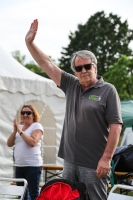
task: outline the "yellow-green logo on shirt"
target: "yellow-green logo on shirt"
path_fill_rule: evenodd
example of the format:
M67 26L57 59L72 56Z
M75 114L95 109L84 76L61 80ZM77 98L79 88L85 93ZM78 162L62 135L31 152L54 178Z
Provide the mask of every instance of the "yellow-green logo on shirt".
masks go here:
M101 96L90 95L88 98L91 100L98 101L102 100L101 99Z

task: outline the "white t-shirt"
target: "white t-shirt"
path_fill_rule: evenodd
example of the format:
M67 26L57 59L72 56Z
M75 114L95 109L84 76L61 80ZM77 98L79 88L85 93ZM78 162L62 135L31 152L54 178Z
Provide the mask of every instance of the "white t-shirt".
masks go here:
M37 130L38 129L42 131L42 136L40 140L39 141L36 146L32 147L29 146L23 139L18 132L16 133L15 146L14 152L15 164L17 166L42 166L41 148L41 141L43 137L43 133L44 131L42 125L39 123L36 122L32 124L31 125L26 131L23 132L27 135L30 136L33 130ZM23 125L22 126L23 128Z

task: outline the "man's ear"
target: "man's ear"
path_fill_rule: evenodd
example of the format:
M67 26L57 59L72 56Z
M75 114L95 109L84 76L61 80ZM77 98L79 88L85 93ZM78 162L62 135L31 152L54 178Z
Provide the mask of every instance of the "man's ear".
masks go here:
M77 75L75 74L77 73L73 72L75 76Z
M96 64L95 70L96 74L98 72L98 68Z

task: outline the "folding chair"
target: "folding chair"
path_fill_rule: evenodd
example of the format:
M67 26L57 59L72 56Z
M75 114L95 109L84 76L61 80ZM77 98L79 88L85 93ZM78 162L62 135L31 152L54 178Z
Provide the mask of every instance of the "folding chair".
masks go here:
M132 144L128 144L130 145L122 146L117 147L113 156L114 167L113 168L114 179L115 183L120 184L122 184L129 185L129 181L130 183L133 179L133 146Z
M18 199L23 200L24 198L27 187L27 181L25 179L11 178L6 178L0 177L0 200L11 200L13 198L14 200ZM11 185L12 182L23 182L24 184L23 186Z
M114 193L115 190L118 189L123 189L125 192L125 190L128 191L126 190L133 191L133 186L129 186L120 184L116 184L118 185L114 185L112 189L111 189L109 193L108 198L107 200L133 200L133 196L128 196L125 194L126 195Z
M119 156L118 154L119 157L117 157L113 160L111 162L111 168L112 166L111 175L111 185L113 188L114 184L123 184L128 186L132 186L133 178L133 169L131 169L129 163L126 167L124 164L122 159L120 158L124 155ZM121 189L120 188L120 192L121 194L125 191ZM130 149L133 151L133 148ZM119 146L117 149L119 150ZM127 193L129 192L128 190ZM128 150L127 148L126 150Z

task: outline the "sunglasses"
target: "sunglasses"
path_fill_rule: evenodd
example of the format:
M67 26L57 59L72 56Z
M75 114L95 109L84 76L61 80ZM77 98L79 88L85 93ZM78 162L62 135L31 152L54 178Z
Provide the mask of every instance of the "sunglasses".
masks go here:
M89 70L93 67L91 66L95 63L90 63L88 64L77 66L74 67L76 72L81 72L83 67L85 69L88 70Z
M24 114L30 115L34 113L31 111L21 111L21 115L26 115Z

